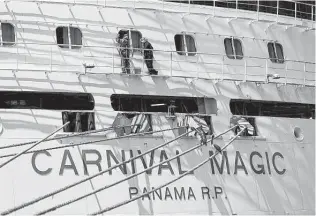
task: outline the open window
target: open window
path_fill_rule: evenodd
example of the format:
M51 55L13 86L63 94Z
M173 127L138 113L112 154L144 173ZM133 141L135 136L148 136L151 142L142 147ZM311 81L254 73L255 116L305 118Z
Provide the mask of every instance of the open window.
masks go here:
M234 130L234 131L236 135L242 130L244 131L239 135L244 136L258 136L258 133L254 117L235 116L233 116L230 121L232 127L233 126L237 125Z
M66 27L57 27L56 30L56 34L57 42L58 46L62 48L75 49L80 49L82 46L82 33L80 29L75 27L68 26Z
M73 112L66 111L62 112L62 119L63 125L68 122L71 122L66 126L63 129L64 132L83 132L88 131L95 130L95 117L93 112Z
M148 132L152 131L152 121L151 116L150 114L138 113L131 113L126 112L122 113L118 113L112 125L113 128L117 135L118 136L124 136L124 135L140 133Z
M243 59L243 55L242 44L240 40L232 37L233 38L226 38L224 39L225 51L228 58L233 59Z
M3 46L11 46L15 44L15 31L14 26L10 23L1 23L0 21L1 30L0 45Z
M92 95L87 93L57 92L48 92L20 91L0 91L0 109L34 109L57 110L94 110L94 99Z
M141 44L140 40L142 37L142 33L136 30L121 30L120 29L119 34L120 39L123 38L124 34L128 34L130 41L129 39L130 47L133 52L138 52L140 53L142 48L142 44Z
M115 94L111 95L111 103L112 107L115 111L134 112L155 112L168 113L171 105L174 106L174 113L201 113L205 114L209 113L216 114L217 110L216 100L211 98L193 97L164 96L142 95Z
M212 122L212 117L209 115L201 115L195 114L197 115L188 114L183 116L179 122L178 120L178 126L188 126L187 128L183 128L179 129L180 133L181 134L186 132L192 130L192 128L198 128L206 135L212 135L214 131L213 129ZM198 131L194 133L188 134L188 136L196 136L198 135Z
M281 44L276 42L269 42L267 46L268 46L269 57L272 62L277 63L284 63L284 59L283 48Z
M315 118L315 104L309 104L295 103L275 101L267 101L251 100L235 99L230 100L230 108L233 115L254 116L265 116L276 117L297 118L301 118L306 119Z
M193 37L193 36L185 34L176 34L174 37L175 44L177 53L180 55L193 56L197 55L196 54L196 50L195 41Z

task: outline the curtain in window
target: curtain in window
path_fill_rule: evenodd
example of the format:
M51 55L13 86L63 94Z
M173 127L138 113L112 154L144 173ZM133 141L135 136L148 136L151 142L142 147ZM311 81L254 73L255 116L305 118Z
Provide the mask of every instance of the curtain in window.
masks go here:
M234 56L232 44L232 38L225 38L224 41L225 51L228 58L233 59L234 59Z
M70 27L70 31L71 43L71 48L74 49L79 49L82 44L82 34L80 30L80 29L72 27Z
M284 58L283 51L281 44L275 43L276 53L277 58L279 63L283 63L284 62Z
M58 46L60 44L63 44L63 27L59 27L56 29L56 34L57 42Z
M176 51L177 49L178 54L183 55L185 55L185 50L184 39L184 35L175 35L174 39L175 41Z
M2 38L2 42L4 46L9 46L14 44L15 42L15 35L14 26L12 24L8 23L1 23Z
M241 41L237 39L233 39L234 42L235 56L236 59L242 59L243 57L243 53L242 48Z
M189 56L193 56L196 55L196 51L195 42L193 37L189 35L186 35L185 38L186 39L187 51Z
M274 47L274 43L270 43L272 42L268 43L268 47L269 57L272 62L276 62L277 61L276 56L275 50Z
M136 31L131 31L131 37L133 49L140 49L142 48L141 45L140 39L142 38L142 34L140 32ZM134 50L137 51L141 51L139 50Z
M60 47L68 48L69 46L68 47L69 42L68 33L68 27L62 27L63 29L63 44L65 44Z

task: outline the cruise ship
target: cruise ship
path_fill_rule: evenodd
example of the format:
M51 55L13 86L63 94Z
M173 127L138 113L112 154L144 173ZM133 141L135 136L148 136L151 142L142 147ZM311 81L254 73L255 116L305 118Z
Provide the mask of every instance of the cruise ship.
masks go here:
M7 215L114 215L230 215L279 214L315 215L315 1L288 0L284 1L195 0L0 0L0 215Z

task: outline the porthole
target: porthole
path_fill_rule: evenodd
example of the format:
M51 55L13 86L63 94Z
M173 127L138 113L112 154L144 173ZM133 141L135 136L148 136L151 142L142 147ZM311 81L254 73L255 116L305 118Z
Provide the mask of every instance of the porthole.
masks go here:
M298 127L295 127L293 133L294 131L294 135L296 139L296 140L301 141L305 138L304 137L302 129Z

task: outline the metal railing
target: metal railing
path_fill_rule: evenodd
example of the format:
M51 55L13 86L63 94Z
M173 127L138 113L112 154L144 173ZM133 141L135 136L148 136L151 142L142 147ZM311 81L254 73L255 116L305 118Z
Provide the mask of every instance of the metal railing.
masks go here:
M263 17L270 14L275 14L276 20L277 22L280 15L292 17L299 19L310 20L315 21L315 13L316 9L315 4L303 2L299 2L295 0L290 0L264 1L251 2L236 0L229 1L223 0L216 0L212 1L208 0L203 1L197 0L161 0L160 1L145 0L88 0L50 0L6 0L6 2L17 1L30 2L54 4L87 5L91 5L107 7L112 7L142 9L148 9L159 10L168 12L193 13L191 14L199 13L200 15L203 11L197 12L198 9L203 9L205 14L211 14L216 15L217 11L221 11L223 9L234 9L234 16L242 16L246 13L253 12L257 15L257 19L260 19L261 15Z
M242 56L242 59L229 59L225 54L196 52L192 56L184 55L179 55L178 51L160 50L153 50L154 55L153 64L153 68L158 71L158 76L188 77L205 79L222 80L251 81L289 83L315 86L315 63L302 61L285 59L283 63L273 63L269 58L265 58L250 56ZM61 73L66 72L82 74L118 74L122 73L123 65L120 63L122 58L119 54L119 48L115 46L83 46L79 49L72 50L65 48L61 48L54 44L37 44L33 47L23 43L25 47L21 47L16 43L15 47L3 48L8 51L5 59L0 59L0 71L12 71L15 73L19 71ZM129 68L132 75L149 75L145 60L142 55L140 49L130 48Z

